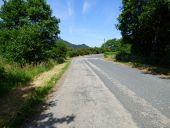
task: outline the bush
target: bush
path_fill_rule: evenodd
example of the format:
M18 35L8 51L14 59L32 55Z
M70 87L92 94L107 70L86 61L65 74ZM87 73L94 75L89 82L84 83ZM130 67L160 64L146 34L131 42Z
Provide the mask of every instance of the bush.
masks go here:
M71 57L80 56L94 54L99 54L104 52L104 48L98 48L94 47L96 48L76 48L78 49L74 48L76 49L72 48L68 48L67 56Z
M58 63L63 63L66 58L67 50L67 48L63 41L57 41L54 46L52 50L52 51L51 55L54 60L57 60Z
M35 64L43 62L48 60L50 56L49 55L50 52L53 47L55 42L57 38L56 38L60 31L59 32L58 24L60 21L56 17L52 16L52 11L46 1L44 0L36 1L38 0L4 0L3 3L5 3L1 6L0 11L0 55L4 55L2 56L10 61L19 63L21 66L25 66L26 64L30 64L34 63Z
M131 59L130 55L132 55L124 51L122 52L118 52L116 55L116 60L124 62L126 62L130 61L130 57Z

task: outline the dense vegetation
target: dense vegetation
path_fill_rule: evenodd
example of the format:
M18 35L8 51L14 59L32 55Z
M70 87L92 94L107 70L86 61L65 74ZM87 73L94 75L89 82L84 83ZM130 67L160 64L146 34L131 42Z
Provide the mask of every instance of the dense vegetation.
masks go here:
M56 47L56 42L57 36L59 33L58 25L59 21L58 19L52 16L52 12L50 8L46 3L44 0L34 1L36 0L10 0L8 1L4 1L4 5L2 5L0 13L0 19L1 17L0 26L0 39L0 52L3 57L8 59L10 61L16 62L22 65L24 65L27 63L31 64L33 63L37 63L46 61L53 56L53 48Z
M121 39L111 39L107 41L105 42L107 43L102 44L102 46L101 47L107 51L118 52L124 52L122 51L126 52L130 52L131 46L131 45L123 43L123 40Z
M4 94L7 91L19 85L24 85L24 83L32 79L33 77L41 72L48 70L53 67L55 63L57 62L62 62L66 57L66 46L59 41L57 41L59 32L60 32L58 26L59 20L55 17L52 16L52 11L48 5L45 0L3 0L4 4L0 8L0 63L0 94ZM54 60L58 60L56 62Z
M2 95L9 91L9 90L14 88L18 86L22 86L27 84L25 83L31 80L31 79L40 73L48 70L52 68L55 64L55 62L53 61L49 61L45 63L42 63L36 66L28 65L27 65L23 68L22 68L17 64L13 64L15 63L10 64L2 58L1 57L0 64L0 95Z
M107 41L105 41L107 42L103 44L102 47L103 48L105 49L105 57L107 57L107 55L111 55L113 59L115 59L119 61L130 61L131 55L131 45L129 44L125 44L122 39L112 39Z
M95 47L96 48L68 48L67 56L68 55L70 57L80 56L92 54L100 54L105 52L103 51L107 51L103 48L99 48Z
M119 22L117 26L119 30L121 30L123 41L123 43L131 44L132 45L131 50L131 54L145 58L147 58L146 61L151 63L153 64L170 66L170 21L169 23L170 15L170 1L168 0L134 0L126 1L128 0L123 0L122 12L118 18Z

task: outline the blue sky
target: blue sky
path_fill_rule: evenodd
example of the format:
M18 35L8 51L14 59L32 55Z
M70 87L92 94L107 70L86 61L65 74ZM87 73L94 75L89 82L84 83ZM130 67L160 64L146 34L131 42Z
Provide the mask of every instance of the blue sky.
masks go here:
M51 7L53 11L53 15L54 15L61 20L61 23L59 24L61 32L59 36L63 39L75 44L83 44L83 43L93 47L96 46L101 46L101 45L104 41L104 39L120 38L121 36L120 31L119 31L115 28L115 24L117 24L117 18L120 13L121 1L122 0L47 0L47 2ZM2 4L2 0L0 0L0 4Z

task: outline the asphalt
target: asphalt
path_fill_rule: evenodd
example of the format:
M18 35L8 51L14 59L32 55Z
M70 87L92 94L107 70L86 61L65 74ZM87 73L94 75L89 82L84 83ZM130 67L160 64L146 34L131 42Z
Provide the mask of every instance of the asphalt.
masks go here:
M74 59L69 69L66 74L65 78L60 86L60 88L55 90L52 95L47 101L47 109L45 110L30 123L27 127L32 128L90 128L170 128L170 80L166 79L162 79L157 76L149 74L144 73L137 69L107 61L103 60L103 55L94 55L90 56L80 57Z

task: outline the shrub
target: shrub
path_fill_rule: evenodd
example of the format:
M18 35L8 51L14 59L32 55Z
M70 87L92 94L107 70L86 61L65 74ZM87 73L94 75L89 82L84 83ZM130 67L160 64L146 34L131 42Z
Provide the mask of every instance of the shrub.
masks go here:
M126 62L130 61L130 54L124 51L120 52L119 51L116 55L116 60Z
M55 60L57 60L58 63L63 63L66 57L67 52L67 48L63 41L57 41L55 44L55 45L52 50L51 53L52 58Z

